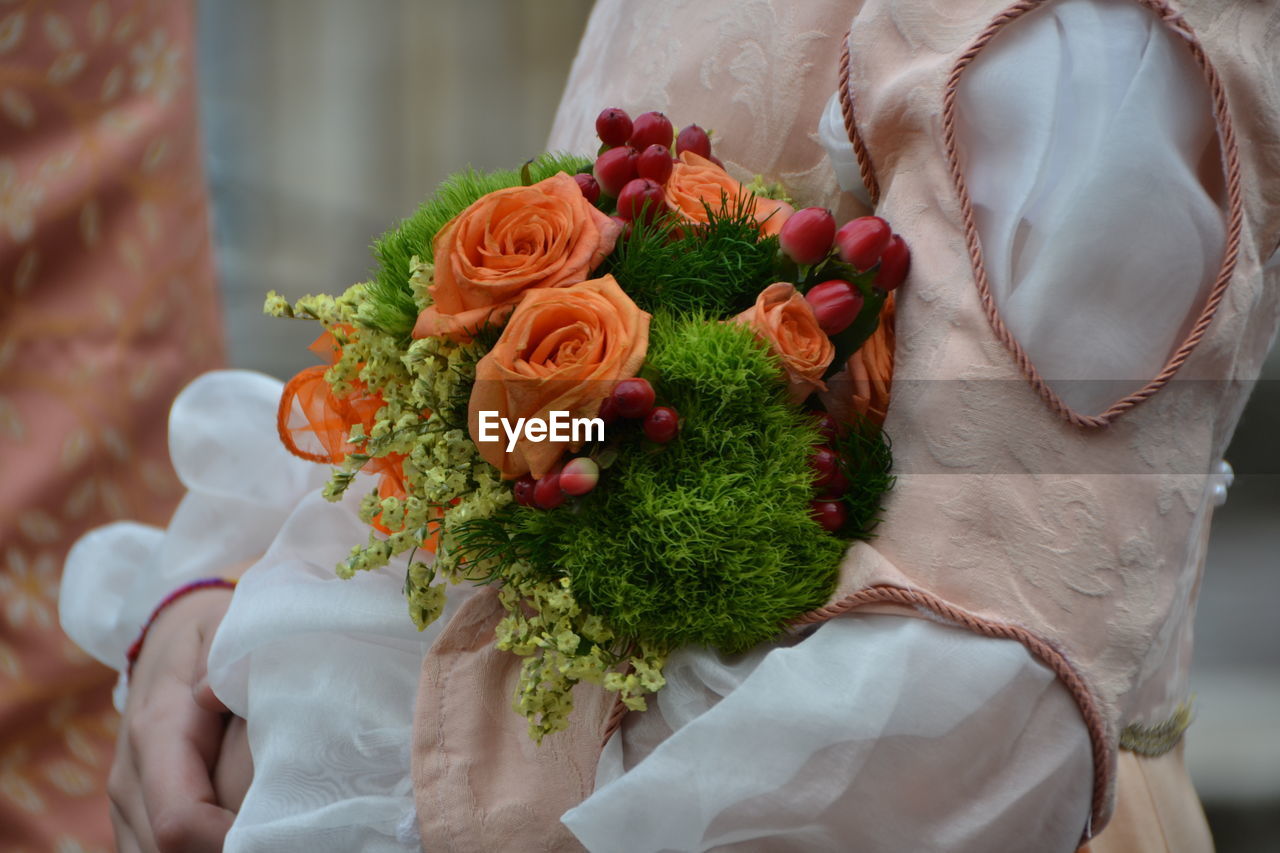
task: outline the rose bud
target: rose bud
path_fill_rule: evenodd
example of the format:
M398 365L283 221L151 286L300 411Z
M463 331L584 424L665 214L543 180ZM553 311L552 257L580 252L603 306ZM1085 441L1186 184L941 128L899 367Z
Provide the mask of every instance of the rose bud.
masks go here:
M905 242L900 236L895 234L884 251L880 259L880 267L871 285L885 291L890 291L898 287L904 281L910 266L910 252Z
M588 174L578 173L574 177L584 197L590 203L594 205L598 200L600 195L600 187L595 178Z
M676 139L675 146L677 156L686 151L693 153L705 158L711 158L711 145L708 133L696 124L692 124L682 129Z
M560 472L559 488L565 493L572 496L579 496L587 494L595 488L598 482L600 470L595 460L586 456L575 458L569 461Z
M863 298L860 292L849 282L837 279L817 284L806 293L805 298L812 308L819 326L828 336L838 334L846 329L857 317L863 305Z
M669 148L656 144L647 147L639 154L636 163L638 177L647 178L659 184L665 184L673 170L673 160Z
M653 111L641 114L634 121L633 130L627 144L641 151L654 143L670 149L672 143L674 130L671 121L660 112Z
M596 133L605 145L616 146L623 145L631 137L633 130L633 122L629 116L624 110L617 108L607 108L600 113L595 122Z
M594 165L593 174L603 193L616 198L627 183L636 177L636 163L637 153L635 149L627 146L611 149L600 155Z
M834 218L829 210L818 207L810 207L799 210L786 220L779 233L779 242L783 252L798 264L807 266L815 265L825 259L830 252L836 231L836 226Z
M859 271L866 271L876 264L888 245L892 234L890 227L883 219L873 216L864 216L853 220L841 227L835 236L835 246L841 260L849 264Z
M617 206L619 217L633 221L652 222L655 216L666 209L665 196L662 186L654 181L646 178L636 178L626 184L618 197Z

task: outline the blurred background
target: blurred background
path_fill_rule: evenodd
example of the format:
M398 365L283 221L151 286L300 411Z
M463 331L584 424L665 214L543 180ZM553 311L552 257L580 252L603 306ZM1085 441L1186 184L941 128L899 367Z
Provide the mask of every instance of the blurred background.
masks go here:
M198 36L202 120L213 203L218 265L231 363L285 378L314 361L305 347L317 335L313 324L267 319L260 313L265 292L274 288L292 299L310 292L335 292L365 277L372 264L369 241L410 211L449 173L468 165L480 168L510 167L541 151L590 6L590 0L469 0L463 3L410 0L219 0L201 3ZM1215 521L1197 623L1198 645L1192 684L1197 718L1187 737L1187 757L1221 851L1273 851L1280 834L1280 619L1274 614L1280 591L1280 355L1274 353L1228 456L1238 477Z

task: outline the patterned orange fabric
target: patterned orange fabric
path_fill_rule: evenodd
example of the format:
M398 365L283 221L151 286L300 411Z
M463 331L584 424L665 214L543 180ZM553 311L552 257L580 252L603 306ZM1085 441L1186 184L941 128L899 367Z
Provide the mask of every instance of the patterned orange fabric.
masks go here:
M86 657L58 629L56 604L61 563L71 542L91 527L122 517L164 524L181 492L166 453L167 407L181 386L222 359L194 99L193 4L152 0L20 0L0 4L0 445L4 474L0 481L0 850L79 852L112 849L105 785L118 720L108 697L114 674Z

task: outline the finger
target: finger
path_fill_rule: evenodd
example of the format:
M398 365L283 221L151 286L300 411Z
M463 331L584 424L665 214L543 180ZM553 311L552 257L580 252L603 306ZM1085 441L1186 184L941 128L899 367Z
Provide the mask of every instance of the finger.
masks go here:
M117 739L115 755L108 775L107 786L112 821L120 850L136 850L145 853L154 853L155 846L138 776L135 760L127 729L122 727Z
M192 693L195 703L202 709L209 712L219 714L226 714L231 712L226 706L216 695L210 686L207 674L200 677L193 686Z
M188 851L219 850L234 817L232 813L218 806L211 778L224 730L224 719L221 714L201 709L192 700L191 686L176 679L166 679L152 687L153 704L136 716L138 725L147 730L147 738L135 746L144 802L157 848L163 853L172 850Z
M142 853L142 849L130 825L119 808L112 801L109 810L115 838L117 853Z

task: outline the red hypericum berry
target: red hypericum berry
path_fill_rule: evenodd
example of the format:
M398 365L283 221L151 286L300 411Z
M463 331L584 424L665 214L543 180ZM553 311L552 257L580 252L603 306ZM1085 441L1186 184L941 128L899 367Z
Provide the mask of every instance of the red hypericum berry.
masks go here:
M779 233L779 243L783 252L798 264L808 266L814 265L825 259L831 250L836 231L835 219L829 210L819 207L808 207L795 212L784 222Z
M860 292L850 283L844 280L834 279L815 285L805 294L805 298L812 308L819 327L828 335L836 335L852 324L861 310L864 301Z
M600 186L593 176L585 173L577 173L574 177L583 196L589 203L594 205L598 201L600 194Z
M719 158L714 155L710 155L707 159L722 170L726 170L724 164Z
M649 381L641 377L636 377L623 380L614 387L611 395L616 406L618 414L626 418L638 418L646 416L654 405L656 394Z
M560 472L559 486L562 492L572 496L579 496L587 494L595 488L598 482L600 471L598 464L590 457L584 456L575 458L569 461Z
M619 108L607 108L598 115L595 126L598 137L607 145L614 146L620 146L627 142L633 131L633 122L627 113Z
M536 482L530 474L525 474L516 480L513 487L514 496L517 503L523 506L530 506L534 505L534 494Z
M849 491L851 485L849 480L841 470L837 468L835 475L829 478L818 490L818 500L836 499L841 497Z
M819 434L824 441L828 443L833 443L839 438L839 422L833 415L828 412L822 411L817 411L812 413L815 420Z
M537 507L544 509L552 509L560 505L567 499L561 488L560 481L560 470L554 470L536 481L534 492L534 500Z
M669 147L655 144L649 146L642 150L637 159L637 173L639 177L649 179L659 184L665 184L671 174L673 167L673 161Z
M631 220L625 219L617 215L613 215L609 217L620 225L622 229L619 235L619 240L625 239L631 236L633 228L633 224Z
M711 145L709 136L705 130L694 123L682 129L676 139L675 148L677 155L687 151L706 158L711 158Z
M642 428L647 438L654 442L664 444L673 440L679 432L679 416L675 409L665 406L657 406L650 411L643 422Z
M839 474L839 458L833 449L827 446L817 446L810 457L809 464L815 475L814 482L815 488L821 490Z
M835 501L811 501L810 506L810 512L815 521L828 532L835 532L845 525L847 518L847 511L843 503Z
M599 156L594 165L593 174L603 193L616 198L627 183L636 177L636 164L637 152L633 147L624 146L608 150Z
M642 150L650 145L657 144L670 149L673 138L673 126L669 119L660 112L653 111L641 114L634 119L633 129L627 143L638 150Z
M612 423L620 417L617 407L617 403L612 395L603 400L598 411L597 416L602 420L605 425Z
M840 259L860 271L868 270L877 262L888 245L892 234L890 227L883 219L873 216L863 216L855 219L843 225L835 235L835 245Z
M664 191L659 183L646 178L637 178L627 183L619 194L617 202L618 216L633 221L651 222L655 217L666 208Z
M910 264L910 252L905 242L900 236L895 234L884 251L880 259L880 267L871 285L885 291L890 291L902 284L909 270Z

